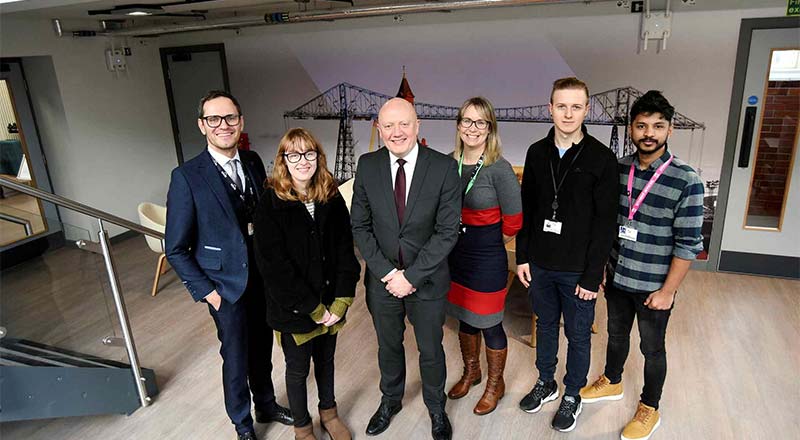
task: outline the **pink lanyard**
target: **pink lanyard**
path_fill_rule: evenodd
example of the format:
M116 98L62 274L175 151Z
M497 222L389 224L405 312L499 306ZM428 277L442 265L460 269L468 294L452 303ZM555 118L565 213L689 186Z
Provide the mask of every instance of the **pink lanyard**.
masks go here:
M638 196L635 202L631 206L632 198L632 194L634 175L634 165L632 161L629 173L627 185L627 192L629 207L628 220L631 221L641 205L647 194L649 193L653 186L669 165L673 161L673 156L670 156L668 160L658 167L654 174Z

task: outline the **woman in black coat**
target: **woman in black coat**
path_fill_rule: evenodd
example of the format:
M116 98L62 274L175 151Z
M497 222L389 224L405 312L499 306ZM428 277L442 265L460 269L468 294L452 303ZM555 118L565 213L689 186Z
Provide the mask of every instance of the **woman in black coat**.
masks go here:
M265 284L268 323L278 333L286 362L286 383L290 406L295 420L295 438L301 440L315 439L310 415L307 408L307 379L312 357L315 367L314 374L318 389L321 424L334 440L349 440L352 435L338 416L334 394L334 357L337 333L344 326L346 310L352 304L361 268L355 256L348 209L327 167L325 155L318 141L306 129L296 128L288 131L280 142L271 180L260 200L255 217L255 238L256 260Z

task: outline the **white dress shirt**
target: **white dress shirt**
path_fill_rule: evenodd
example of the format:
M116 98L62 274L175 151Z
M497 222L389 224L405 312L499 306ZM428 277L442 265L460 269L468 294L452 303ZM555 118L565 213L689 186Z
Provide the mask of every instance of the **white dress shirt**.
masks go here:
M403 166L406 178L406 184L405 201L407 201L411 186L414 171L419 151L419 147L416 142L414 146L403 158L406 162ZM387 148L390 158L390 170L392 181L392 189L395 186L396 174L399 167L398 161L399 157L395 155ZM387 277L398 271L396 267L384 276Z
M223 167L226 172L232 178L234 172L233 161L238 160L239 162L236 171L242 184L241 192L245 193L247 186L243 167L238 150L233 158L229 158L222 154L213 150L212 148L208 147L208 151L216 163Z
M407 162L403 166L406 178L406 182L405 201L407 201L411 186L414 171L419 151L419 145L416 143L403 159ZM389 149L390 163L390 169L392 181L392 188L395 187L396 174L399 167L397 161L399 157L394 155Z

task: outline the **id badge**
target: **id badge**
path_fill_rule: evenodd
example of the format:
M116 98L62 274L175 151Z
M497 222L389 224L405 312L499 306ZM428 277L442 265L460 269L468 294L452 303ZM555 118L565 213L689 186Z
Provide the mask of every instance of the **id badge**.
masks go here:
M543 231L553 233L559 235L561 234L562 222L545 219L544 222Z
M247 226L249 236L253 236L254 234L254 225L251 221Z
M635 241L637 240L638 232L637 230L629 226L620 225L619 230L618 237L626 240Z

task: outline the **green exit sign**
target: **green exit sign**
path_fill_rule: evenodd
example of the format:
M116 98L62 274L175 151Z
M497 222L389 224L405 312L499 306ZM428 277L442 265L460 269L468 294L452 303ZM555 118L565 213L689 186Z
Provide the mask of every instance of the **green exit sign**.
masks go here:
M800 16L800 0L788 0L787 3L787 16Z

